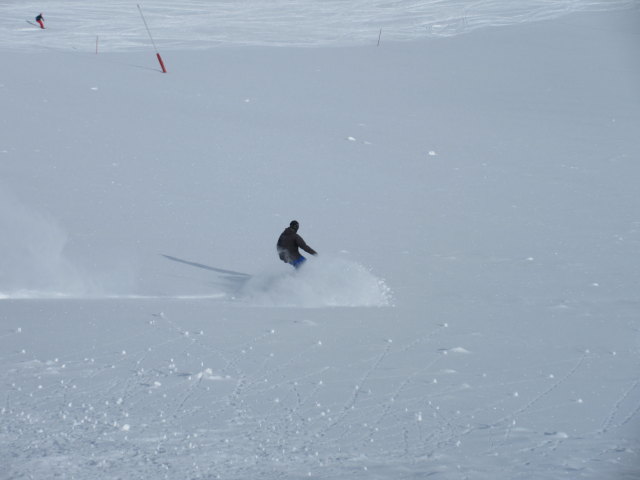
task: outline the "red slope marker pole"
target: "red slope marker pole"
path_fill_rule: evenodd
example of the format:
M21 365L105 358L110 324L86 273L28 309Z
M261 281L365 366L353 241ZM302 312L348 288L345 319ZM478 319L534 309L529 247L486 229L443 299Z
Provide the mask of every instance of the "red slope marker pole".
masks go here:
M158 60L162 69L163 73L167 73L167 71L166 69L163 61L162 58L159 53L156 53L157 57Z
M137 4L137 7L143 20L145 26L154 49L163 73L167 73L164 63L161 56L158 51L145 18L143 14L142 10L139 4Z

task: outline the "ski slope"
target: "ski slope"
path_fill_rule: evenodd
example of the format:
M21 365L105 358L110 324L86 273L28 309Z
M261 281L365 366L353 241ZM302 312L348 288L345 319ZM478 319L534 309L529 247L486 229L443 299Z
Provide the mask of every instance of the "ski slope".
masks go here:
M640 118L639 11L637 2L380 2L198 2L141 4L169 72L162 75L135 4L48 0L44 2L4 2L0 9L0 226L0 480L19 479L325 479L636 479L639 474L640 391L639 200L637 193ZM274 248L278 235L294 218L300 221L300 233L318 253L298 272L279 261ZM43 11L48 29L40 31L24 21Z
M505 0L405 0L398 2L386 0L302 0L294 2L287 0L271 0L267 3L260 0L224 1L189 0L178 3L165 0L151 0L140 4L149 19L154 35L165 50L205 50L221 46L333 46L376 45L381 28L386 41L408 41L420 39L453 36L484 28L534 22L562 17L570 13L632 8L638 4L633 0L557 0L553 2L542 0L527 0L516 2ZM102 4L74 1L46 0L42 1L10 1L3 4L3 16L7 19L0 26L0 42L4 49L22 50L42 47L90 51L94 49L96 36L100 37L104 51L137 51L150 46L135 2L117 0ZM44 10L47 28L56 29L56 34L47 36L46 40L30 34L30 30L22 21L33 17Z

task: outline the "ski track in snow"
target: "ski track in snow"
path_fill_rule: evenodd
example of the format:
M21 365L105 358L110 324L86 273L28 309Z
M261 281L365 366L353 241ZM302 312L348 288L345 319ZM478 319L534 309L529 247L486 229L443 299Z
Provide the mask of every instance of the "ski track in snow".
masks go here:
M553 2L534 0L515 2L508 0L483 1L479 0L443 0L394 2L387 0L305 0L293 3L287 0L274 0L267 2L259 0L210 2L206 0L180 2L179 6L166 0L150 0L142 5L157 46L162 50L203 49L224 45L280 46L375 45L382 29L382 41L403 41L426 37L458 35L479 28L545 20L580 11L593 11L631 7L636 3L632 0L589 1L561 0ZM98 7L73 1L56 0L48 2L10 2L2 8L4 21L0 22L0 46L14 50L52 49L94 51L97 37L101 51L129 51L150 49L151 45L135 4L118 0ZM24 22L41 11L45 14L47 30L34 32L34 28L25 28Z
M224 467L225 478L241 478L261 472L272 476L280 461L288 466L287 479L293 467L303 477L308 470L316 478L332 478L351 464L362 464L359 451L373 457L382 453L390 464L423 458L444 457L464 441L486 441L486 449L506 454L521 445L513 438L515 422L546 398L549 410L566 410L566 399L572 395L568 381L579 372L587 357L596 362L597 356L582 355L564 375L536 394L539 383L536 375L519 387L534 387L529 395L505 399L503 416L491 421L497 405L486 404L469 411L458 410L458 400L477 395L484 385L468 386L452 366L469 354L458 348L449 353L437 344L442 325L400 345L390 339L364 347L374 354L368 359L360 352L358 362L340 367L323 365L322 342L305 340L292 347L289 356L269 354L280 333L270 328L242 344L213 347L210 333L189 331L163 313L147 323L147 332L138 332L153 342L135 351L126 351L126 345L140 343L134 338L122 338L101 345L98 350L82 349L51 359L30 359L28 352L19 354L26 360L11 362L11 368L2 373L3 384L8 386L0 414L3 424L0 441L21 459L11 464L36 476L44 474L45 468L81 470L91 467L105 473L126 469L130 475L163 476L175 468L197 479L200 473ZM601 432L623 426L638 410L622 408L638 385L637 380L620 396L602 426ZM580 441L560 432L540 432L540 439L528 452L552 456L563 442ZM376 389L378 376L389 376L385 368L392 364L408 366L410 373L389 380L396 387L391 391ZM20 331L3 335L12 336L19 349ZM541 364L531 365L531 373L542 369ZM511 387L487 384L484 388Z

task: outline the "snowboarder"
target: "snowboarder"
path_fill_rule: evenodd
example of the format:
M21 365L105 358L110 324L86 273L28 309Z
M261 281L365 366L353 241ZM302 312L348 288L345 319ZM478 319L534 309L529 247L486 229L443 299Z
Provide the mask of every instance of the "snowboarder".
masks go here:
M36 22L39 24L41 29L45 29L44 24L44 18L42 13L39 14L39 15L35 17Z
M306 261L305 257L301 255L298 249L300 248L306 252L315 256L317 255L317 252L307 245L301 236L297 234L299 227L299 222L295 220L290 222L290 226L284 229L277 242L277 249L279 257L281 260L292 265L297 269Z

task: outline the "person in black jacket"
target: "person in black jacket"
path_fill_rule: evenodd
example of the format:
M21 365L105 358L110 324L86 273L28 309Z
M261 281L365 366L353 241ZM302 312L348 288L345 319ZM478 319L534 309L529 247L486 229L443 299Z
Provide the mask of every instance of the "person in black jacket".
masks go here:
M277 242L277 249L279 257L281 260L292 265L297 269L306 261L306 258L299 253L299 248L312 255L317 255L317 252L307 245L303 238L297 234L299 227L299 222L295 220L290 222L290 226L284 229Z
M42 13L40 13L35 19L38 24L39 24L41 29L44 29L44 18Z

